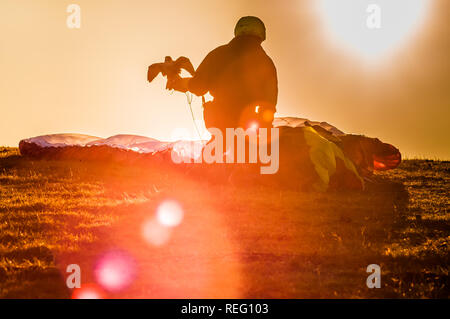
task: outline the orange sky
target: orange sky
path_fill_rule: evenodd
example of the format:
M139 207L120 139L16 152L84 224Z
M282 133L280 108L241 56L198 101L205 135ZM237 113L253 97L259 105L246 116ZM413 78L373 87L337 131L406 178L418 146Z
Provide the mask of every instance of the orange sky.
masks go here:
M407 156L449 159L450 79L450 0L427 0L430 4L420 21L382 54L375 54L370 61L347 45L342 40L330 26L327 13L319 10L316 1L302 0L263 1L253 0L202 1L104 0L1 0L0 5L0 67L2 74L0 81L0 145L17 146L20 139L50 133L76 132L105 137L121 133L136 134L170 140L175 129L182 128L195 132L184 94L164 91L165 80L160 78L150 85L146 81L147 65L161 61L166 54L175 57L186 55L196 67L208 52L232 38L234 25L240 16L257 15L266 23L267 41L262 44L277 66L279 79L278 115L303 117L330 122L346 132L364 134L394 144ZM392 12L384 0L360 1L364 4L381 2L383 24L379 39L383 41L400 29L409 9L406 0L389 0L403 4ZM81 29L68 29L66 8L71 2L81 6ZM367 14L361 6L342 15L348 23L360 23ZM196 98L193 105L196 118L201 119L200 99ZM372 36L364 29L359 36ZM344 12L349 0L342 0ZM371 42L370 38L359 39Z

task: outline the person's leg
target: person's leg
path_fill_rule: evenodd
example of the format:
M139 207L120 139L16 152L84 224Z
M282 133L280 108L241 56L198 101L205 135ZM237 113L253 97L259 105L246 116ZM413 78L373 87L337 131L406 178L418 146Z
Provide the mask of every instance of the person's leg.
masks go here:
M215 134L217 134L216 130L218 129L221 133L222 137L223 152L226 152L226 128L233 124L231 123L232 121L229 116L225 112L226 108L216 102L209 102L204 105L203 115L205 123L205 126L212 135L211 139L209 140L207 144L213 143L217 137Z

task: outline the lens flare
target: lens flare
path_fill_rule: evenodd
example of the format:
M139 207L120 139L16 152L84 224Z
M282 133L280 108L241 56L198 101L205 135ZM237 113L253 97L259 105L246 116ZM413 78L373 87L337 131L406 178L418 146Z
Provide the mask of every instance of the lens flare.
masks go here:
M95 276L98 283L105 289L109 291L116 292L124 289L131 284L135 276L136 267L133 259L125 253L120 251L113 251L104 255L98 262L95 268Z
M146 242L154 246L161 246L168 242L171 236L171 229L165 226L160 224L159 222L154 219L150 219L143 223L142 228L142 235Z
M94 284L86 284L81 287L82 288L77 288L73 291L72 298L73 299L104 299L103 293L102 293L101 289Z
M184 213L182 207L176 202L172 200L167 200L160 204L158 208L156 213L158 222L163 226L172 227L178 226L181 222L183 218Z
M257 132L259 126L257 122L251 122L249 125L248 130L250 130L252 132Z

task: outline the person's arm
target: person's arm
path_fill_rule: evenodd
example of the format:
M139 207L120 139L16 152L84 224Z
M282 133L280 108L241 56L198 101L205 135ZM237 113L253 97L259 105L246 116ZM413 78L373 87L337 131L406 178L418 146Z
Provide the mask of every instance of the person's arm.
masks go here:
M202 96L208 92L208 82L205 78L204 73L199 66L198 71L200 68L200 72L196 72L194 76L192 77L183 78L179 76L172 77L167 79L166 89L171 90L179 91L184 93L188 91L198 96Z
M268 61L267 68L264 73L266 73L261 77L263 80L261 86L261 90L263 98L260 102L258 113L261 120L267 123L272 123L274 117L274 113L276 113L276 107L278 95L278 85L277 74L275 66L272 60L267 55Z
M223 52L225 46L222 46L215 49L208 54L201 63L195 72L193 77L184 78L177 76L169 80L169 78L166 87L168 89L173 89L184 93L188 91L198 96L201 96L207 93L210 89L215 75L218 74L220 66L218 62L221 52Z

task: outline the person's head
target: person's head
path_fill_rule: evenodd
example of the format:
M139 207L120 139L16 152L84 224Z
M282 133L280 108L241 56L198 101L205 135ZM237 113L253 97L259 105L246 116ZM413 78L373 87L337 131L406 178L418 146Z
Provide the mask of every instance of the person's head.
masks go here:
M259 38L262 43L266 38L266 31L264 23L258 18L253 16L247 16L240 18L235 27L234 31L235 37L244 36L253 36Z

